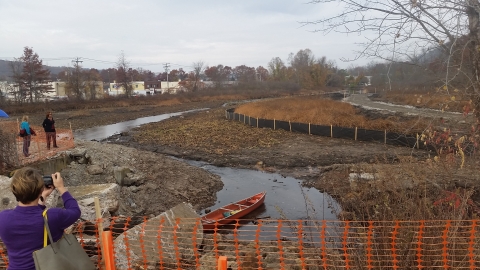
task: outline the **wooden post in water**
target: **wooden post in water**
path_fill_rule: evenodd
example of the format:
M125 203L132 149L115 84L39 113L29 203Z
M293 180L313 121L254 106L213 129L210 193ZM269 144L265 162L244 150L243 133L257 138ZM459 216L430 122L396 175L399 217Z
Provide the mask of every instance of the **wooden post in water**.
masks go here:
M311 124L309 122L309 135L311 135Z
M384 143L385 145L387 140L386 136L387 132L385 129L384 136Z
M256 118L257 124L257 129L259 127L258 120L258 118Z
M355 127L355 142L357 139L357 127Z
M292 132L292 129L290 120L289 119L289 124L290 132Z
M276 128L276 123L274 118L274 131Z
M331 138L333 138L333 125L331 125Z

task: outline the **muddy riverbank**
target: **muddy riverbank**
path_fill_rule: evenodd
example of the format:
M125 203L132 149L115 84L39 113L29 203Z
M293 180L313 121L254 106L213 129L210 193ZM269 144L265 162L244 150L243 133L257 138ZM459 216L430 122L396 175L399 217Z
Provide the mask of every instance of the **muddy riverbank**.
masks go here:
M216 199L214 195L222 186L201 181L196 191L190 189L201 169L187 169L189 165L181 165L163 161L167 155L189 160L202 161L220 167L243 168L269 172L304 180L304 184L326 192L334 197L345 211L344 218L381 218L374 207L387 205L390 212L397 213L396 208L405 209L402 200L392 195L420 197L418 193L409 193L404 191L422 191L426 207L432 207L433 203L445 197L445 191L470 188L474 189L479 180L474 160L460 171L458 164L438 163L434 161L434 153L402 147L398 147L375 143L360 142L307 135L277 130L259 129L225 119L223 102L201 102L156 108L125 108L113 110L92 110L87 113L71 112L56 113L58 122L62 125L71 120L72 128L79 127L83 129L151 115L184 111L195 109L209 109L173 117L161 122L148 124L116 135L101 143L102 147L108 148L112 143L124 146L120 156L131 157L130 163L138 175L147 175L160 187L154 188L150 185L135 185L139 202L129 201L129 205L141 205L138 211L125 212L132 214L152 214L147 203L158 199L160 194L165 203L155 208L155 212L178 202L191 200L198 209L214 204ZM115 164L119 154L115 151L109 154L110 164ZM175 185L179 170L186 180ZM476 190L471 197L476 201L478 196ZM409 218L405 215L390 218ZM158 163L162 164L158 170L154 164ZM414 209L417 201L411 200ZM80 175L75 178L83 179ZM201 190L207 188L208 192Z

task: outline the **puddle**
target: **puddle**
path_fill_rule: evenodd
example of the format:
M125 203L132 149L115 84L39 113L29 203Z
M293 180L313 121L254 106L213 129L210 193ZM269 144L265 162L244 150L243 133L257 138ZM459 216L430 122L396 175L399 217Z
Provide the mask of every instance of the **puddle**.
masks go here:
M158 122L172 117L181 115L186 113L207 110L208 108L199 109L180 112L146 117L138 118L133 120L121 122L114 124L102 126L99 126L87 129L79 130L74 132L74 138L78 139L90 141L91 140L95 140L99 141L107 138L113 135L128 131L143 124Z
M269 173L253 170L224 167L216 167L202 162L185 160L184 161L194 166L202 168L212 173L220 176L225 187L217 193L217 200L214 206L209 208L212 210L233 202L238 201L256 194L262 191L267 191L263 208L256 209L251 218L268 216L273 219L278 219L282 218L282 214L288 218L293 220L306 219L309 215L307 211L306 205L311 205L315 209L316 217L310 215L310 218L332 220L337 219L329 205L333 203L333 208L338 206L328 194L324 194L313 188L307 188L300 185L301 181L291 177L283 177L282 175L274 173ZM311 203L306 203L307 198ZM202 214L206 213L203 210Z
M270 219L274 221L279 219L298 220L337 220L335 214L340 208L334 199L327 194L321 193L317 189L302 187L300 180L290 177L284 177L280 174L263 172L254 170L232 168L226 167L216 167L203 162L184 160L183 161L191 165L202 168L212 173L220 176L224 184L224 188L217 193L217 200L214 206L207 208L213 210L233 202L235 202L263 191L266 191L266 196L264 204L246 216L241 218L249 221L244 221L238 231L239 239L246 240L252 240L252 235L255 235L257 227L255 219L260 218L267 221ZM277 238L276 224L262 226L260 233L263 240L267 239L272 240ZM282 235L291 235L297 233L289 229L289 225L285 224L282 230ZM232 226L225 226L231 233ZM205 214L205 208L200 214ZM312 224L305 224L309 226L315 226Z

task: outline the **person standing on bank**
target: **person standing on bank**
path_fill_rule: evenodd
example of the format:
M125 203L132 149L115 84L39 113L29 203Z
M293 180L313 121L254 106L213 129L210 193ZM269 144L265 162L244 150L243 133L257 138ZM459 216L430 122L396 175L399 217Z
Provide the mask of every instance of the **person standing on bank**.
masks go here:
M49 195L56 189L61 196L64 204L64 208L49 208L47 212L48 223L54 243L62 237L64 230L75 222L80 218L81 211L77 202L66 189L60 173L52 174L53 186L46 187L41 172L31 167L25 167L16 171L11 179L10 188L18 203L14 209L10 209L0 212L0 237L7 249L9 261L8 270L35 270L34 260L32 253L43 248L44 240L44 221L42 213L46 208L44 203Z
M56 141L56 134L55 125L55 120L53 119L52 112L48 112L45 119L42 124L43 127L46 134L47 148L49 151L50 149L50 142L52 142L54 148L58 148Z
M20 127L21 130L25 130L25 134L23 137L23 153L25 156L26 157L30 156L29 152L29 148L31 140L31 130L30 126L28 122L29 118L26 114L22 117L22 121Z

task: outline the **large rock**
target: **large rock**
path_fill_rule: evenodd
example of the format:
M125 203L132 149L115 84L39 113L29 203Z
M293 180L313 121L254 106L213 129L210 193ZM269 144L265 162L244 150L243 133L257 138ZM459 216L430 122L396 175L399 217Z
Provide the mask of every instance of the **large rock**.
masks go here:
M128 174L132 173L132 171L130 168L126 167L115 167L114 170L113 169L115 179L118 185L123 186L129 186L133 184L134 182L135 181L128 177Z
M87 172L92 175L98 175L103 173L103 170L102 166L98 165L91 165L87 167Z
M195 211L190 204L182 203L163 213L158 216L138 225L127 231L115 239L114 244L116 263L117 269L129 269L128 265L146 259L150 264L154 265L159 262L159 254L162 254L162 264L176 264L177 259L186 260L193 260L195 257L195 251L202 242L203 238L203 226L199 220L199 216Z
M10 178L6 176L0 175L0 211L7 209L12 209L16 207L17 203L15 196L13 194L10 189L10 184L11 180Z
M111 217L110 213L118 211L119 203L118 199L120 194L120 187L116 184L111 183L109 184L98 184L94 185L74 186L68 188L73 197L78 201L81 211L81 219L90 221L94 222L96 219L94 200L95 196L99 198L100 208L102 216L105 219L103 225L105 227L109 225L109 218Z

